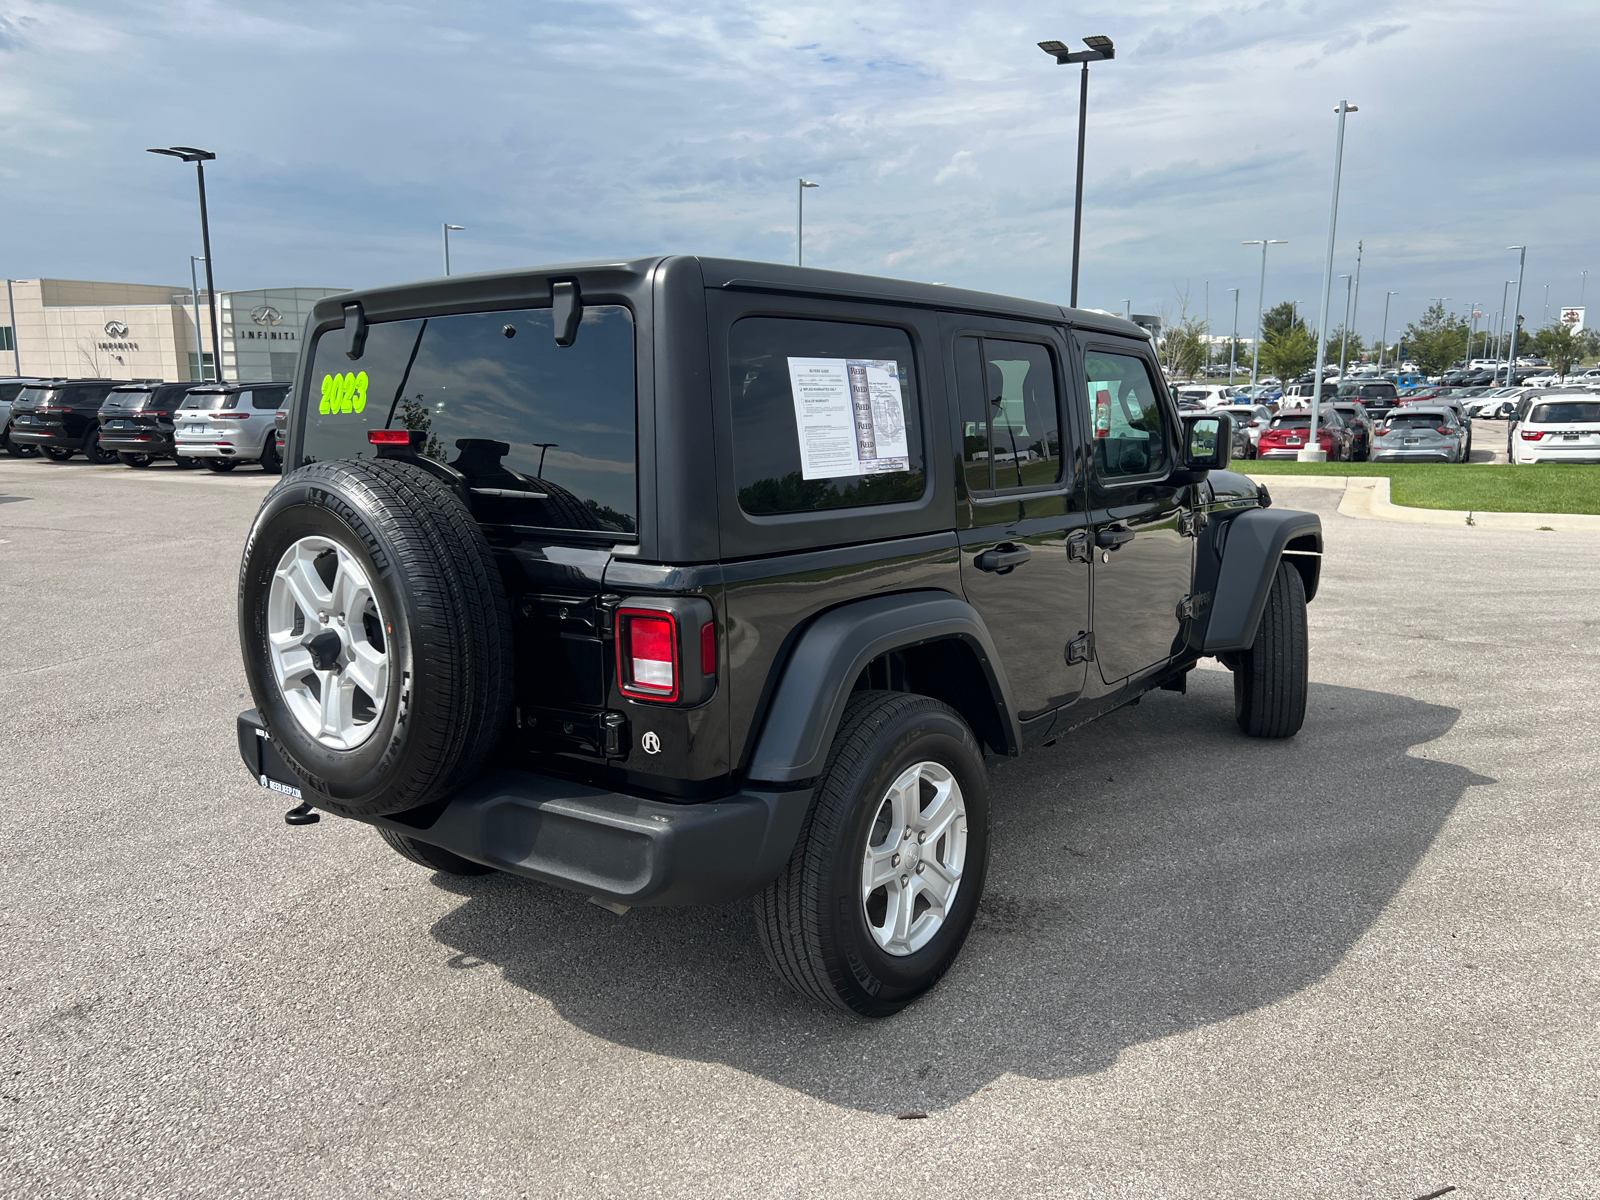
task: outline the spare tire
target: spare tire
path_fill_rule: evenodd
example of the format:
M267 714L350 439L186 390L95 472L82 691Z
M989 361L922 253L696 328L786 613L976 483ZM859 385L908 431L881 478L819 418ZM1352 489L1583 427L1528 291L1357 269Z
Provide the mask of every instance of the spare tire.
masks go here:
M250 689L265 726L312 805L343 816L381 816L417 808L449 795L476 775L498 742L507 722L513 684L511 613L497 565L482 530L454 491L418 465L392 460L315 462L286 476L267 496L252 528L240 566L239 613L241 644Z

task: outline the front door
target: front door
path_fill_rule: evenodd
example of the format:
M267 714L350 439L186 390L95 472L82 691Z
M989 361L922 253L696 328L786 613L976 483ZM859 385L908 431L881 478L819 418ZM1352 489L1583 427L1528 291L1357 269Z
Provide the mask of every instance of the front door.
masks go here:
M1192 490L1188 485L1171 482L1179 466L1176 410L1157 381L1160 377L1145 346L1096 337L1080 339L1090 432L1093 443L1089 487L1095 652L1103 682L1113 684L1168 661L1181 647L1183 619L1178 611L1192 584L1194 538L1186 535L1182 520Z
M1060 330L1026 323L947 315L942 319L956 386L957 443L962 456L958 493L961 578L968 600L979 611L996 645L1028 737L1047 734L1050 714L1082 693L1087 670L1089 618L1089 539L1081 476L1071 456L1062 456L1063 430L1071 428L1065 412L1067 344Z

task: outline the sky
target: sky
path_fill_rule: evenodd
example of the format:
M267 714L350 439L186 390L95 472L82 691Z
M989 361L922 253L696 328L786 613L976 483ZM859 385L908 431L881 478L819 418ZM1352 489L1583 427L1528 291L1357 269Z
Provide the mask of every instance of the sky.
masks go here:
M1291 299L1315 318L1324 273L1337 101L1350 102L1334 272L1353 272L1363 244L1357 331L1376 338L1391 290L1390 336L1437 297L1493 315L1519 265L1511 244L1529 245L1522 311L1531 326L1580 299L1582 270L1600 268L1593 200L1599 190L1600 5L1591 0L1537 0L1519 5L1461 0L1270 0L1264 3L1041 3L538 0L417 5L287 0L70 3L0 0L0 268L4 274L186 285L189 254L201 252L193 169L143 150L182 143L216 151L207 179L218 288L374 285L441 274L440 222L453 221L452 268L458 273L667 252L794 262L796 177L821 183L806 193L806 265L958 285L1063 304L1069 299L1078 68L1057 66L1035 43L1110 35L1117 59L1091 68L1080 303L1086 307L1208 316L1215 333L1230 332L1237 287L1241 334L1253 329L1262 255L1244 239L1286 238L1268 253L1265 304ZM1333 327L1343 321L1345 282L1335 280Z

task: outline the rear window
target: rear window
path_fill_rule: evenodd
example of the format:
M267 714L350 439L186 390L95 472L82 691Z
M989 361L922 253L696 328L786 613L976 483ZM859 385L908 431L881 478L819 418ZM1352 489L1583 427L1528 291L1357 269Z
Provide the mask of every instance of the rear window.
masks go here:
M1309 414L1287 415L1275 417L1272 421L1270 428L1274 429L1295 428L1304 429L1309 427Z
M902 330L889 327L807 319L747 317L732 324L728 343L735 479L741 509L755 516L892 503L920 499L925 483L922 438L910 337Z
M234 409L242 393L229 392L227 393L190 393L180 407L184 410L220 411Z
M1408 410L1400 409L1391 413L1386 423L1389 428L1430 428L1451 423L1452 418L1446 413Z
M114 390L106 397L105 405L130 410L136 410L142 408L151 398L154 393L148 390L138 391L128 391Z
M1212 397L1213 393L1207 390L1195 389L1179 390L1177 394L1179 399L1204 403Z
M458 315L371 324L362 359L347 359L343 329L330 330L318 339L304 417L303 461L370 458L376 453L367 436L370 430L401 427L423 435L420 453L463 474L474 495L475 513L484 522L588 532L607 536L635 534L637 518L634 329L629 309L615 305L586 305L575 342L566 348L556 345L550 308Z
M1600 402L1567 401L1541 404L1534 406L1528 419L1529 423L1585 423L1600 422Z

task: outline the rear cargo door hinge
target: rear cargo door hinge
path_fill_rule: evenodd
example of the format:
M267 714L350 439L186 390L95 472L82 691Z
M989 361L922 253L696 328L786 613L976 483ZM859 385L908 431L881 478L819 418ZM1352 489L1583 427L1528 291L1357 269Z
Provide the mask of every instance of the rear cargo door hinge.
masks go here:
M1094 633L1085 631L1067 643L1065 650L1065 657L1068 664L1086 662L1093 659L1095 651L1094 644Z
M614 634L614 620L615 612L622 602L622 596L610 593L606 593L598 597L595 604L599 615L599 628L602 638Z
M1204 612L1211 599L1209 592L1193 595L1186 595L1179 600L1177 607L1177 616L1179 620L1192 620L1197 618Z
M1180 514L1179 521L1179 531L1182 536L1197 536L1209 525L1209 516L1205 512L1197 511L1187 511Z
M1092 557L1089 536L1086 530L1078 529L1069 534L1066 540L1067 559L1073 561L1088 563Z

